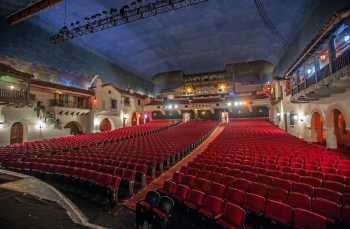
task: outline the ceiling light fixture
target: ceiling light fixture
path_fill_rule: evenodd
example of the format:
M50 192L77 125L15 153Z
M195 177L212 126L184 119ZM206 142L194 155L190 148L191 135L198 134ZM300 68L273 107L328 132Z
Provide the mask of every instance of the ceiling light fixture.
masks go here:
M50 37L50 41L55 44L63 42L79 37L89 34L98 32L107 29L151 17L168 12L177 10L183 8L189 7L195 5L209 1L207 0L174 0L170 1L166 0L155 0L144 5L142 1L135 1L128 5L124 5L120 10L112 8L108 11L103 11L93 15L90 17L85 17L83 21L79 21L73 22L68 26L64 25L59 31L58 33Z

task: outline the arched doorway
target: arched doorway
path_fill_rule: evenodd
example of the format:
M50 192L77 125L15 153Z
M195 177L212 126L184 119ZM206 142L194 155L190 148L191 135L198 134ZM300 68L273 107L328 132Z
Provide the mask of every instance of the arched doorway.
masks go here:
M134 126L138 125L139 113L137 112L133 112L132 117L132 126Z
M79 123L74 121L72 121L68 123L64 128L66 129L70 129L70 134L75 135L82 134L82 132L81 127Z
M24 129L23 124L19 122L17 122L13 124L11 128L10 139L10 144L21 143L23 143L23 139Z
M111 122L110 123L109 119L106 118L102 120L100 124L100 131L104 132L105 131L111 131L112 127Z
M325 134L323 126L324 122L324 121L320 113L316 112L314 112L312 116L311 123L312 132L314 137L315 141L316 142L320 144L325 144Z
M343 113L339 110L338 109L334 109L333 112L334 132L337 139L337 141L338 147L342 148L343 147L349 147L350 143L350 133L346 130L346 126L345 117Z

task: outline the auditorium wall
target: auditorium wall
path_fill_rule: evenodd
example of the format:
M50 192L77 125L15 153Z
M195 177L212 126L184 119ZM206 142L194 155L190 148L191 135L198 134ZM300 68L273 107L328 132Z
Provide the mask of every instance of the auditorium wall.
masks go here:
M325 139L325 143L328 148L337 148L339 143L350 144L349 138L350 132L350 91L345 91L344 93L336 94L332 94L331 96L307 103L292 103L290 94L288 97L285 93L286 81L279 81L279 85L282 85L283 99L271 107L270 120L276 125L285 130L289 133L297 137L304 139L309 142L317 142L317 127L315 127L312 118L315 112L316 113L320 114L323 123L322 130ZM341 140L337 134L334 113L335 110L340 111L344 117L346 126L345 130L343 130L343 135ZM291 114L295 114L297 118L294 121ZM278 88L278 83L274 85Z
M0 20L0 62L8 64L21 71L32 73L39 79L76 87L86 88L91 79L97 74L106 82L115 84L122 88L130 87L136 90L142 91L147 93L152 91L152 83L144 80L137 76L113 64L106 59L93 53L70 42L54 45L49 42L49 34L43 29L29 21L25 21L11 27L2 17Z

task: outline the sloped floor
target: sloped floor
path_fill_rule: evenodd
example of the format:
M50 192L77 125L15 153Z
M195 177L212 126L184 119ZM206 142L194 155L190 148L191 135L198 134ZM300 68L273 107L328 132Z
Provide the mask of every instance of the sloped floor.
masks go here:
M146 195L149 191L158 189L162 187L165 181L172 178L173 174L177 171L178 171L184 166L185 166L192 161L207 148L210 143L223 131L224 127L224 126L221 125L216 127L216 128L209 136L204 142L195 149L188 155L180 161L170 168L160 176L154 180L144 188L144 190L138 193L128 200L126 201L124 205L129 208L135 210L136 208L136 203L141 200L145 198Z
M12 229L40 229L40 228L60 229L67 228L78 229L89 228L73 222L67 213L65 209L58 205L57 203L46 200L40 199L34 196L10 190L0 189L0 228Z

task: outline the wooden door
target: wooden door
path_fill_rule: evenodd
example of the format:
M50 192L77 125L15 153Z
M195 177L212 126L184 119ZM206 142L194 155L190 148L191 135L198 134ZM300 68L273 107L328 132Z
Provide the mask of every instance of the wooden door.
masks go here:
M21 143L23 142L23 124L18 122L16 123L14 123L11 128L10 140L10 144Z

